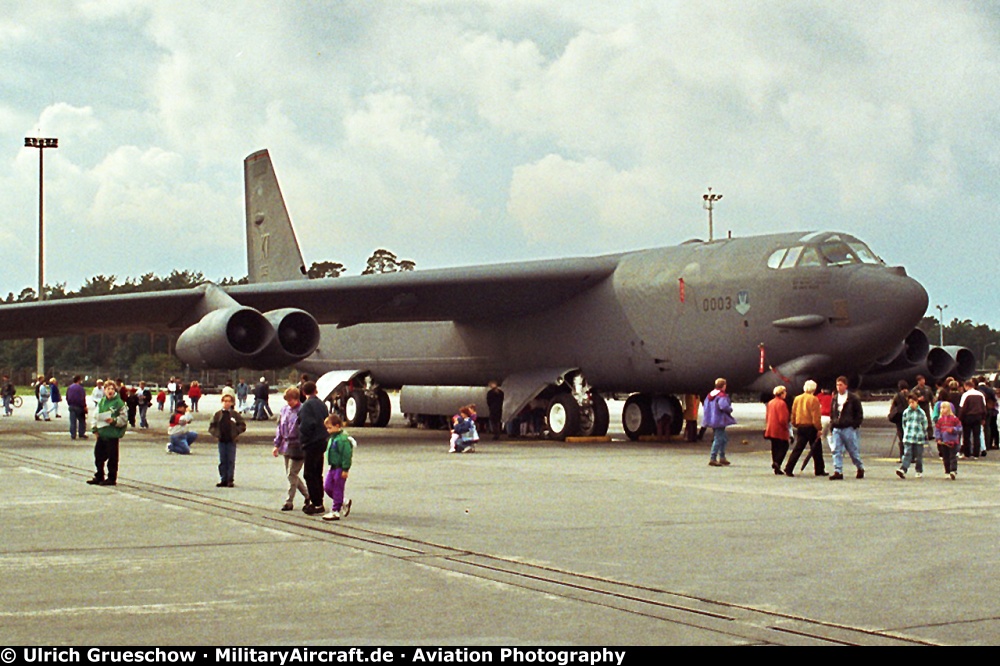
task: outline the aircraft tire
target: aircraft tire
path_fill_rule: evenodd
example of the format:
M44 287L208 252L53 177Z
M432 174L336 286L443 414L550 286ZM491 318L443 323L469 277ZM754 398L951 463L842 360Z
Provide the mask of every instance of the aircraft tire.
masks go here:
M672 419L670 429L671 435L679 435L684 427L684 409L679 399L673 395L668 395L667 399L670 405Z
M391 403L390 398L386 391L378 388L375 393L376 401L368 402L369 412L371 426L381 428L387 426L391 416Z
M610 424L610 418L607 403L602 396L596 393L591 393L591 407L585 410L581 410L579 434L586 437L602 437L606 435Z
M652 412L651 397L647 394L633 394L626 401L622 414L623 428L629 439L635 441L641 436L653 434L656 430Z
M580 427L580 408L573 396L568 393L559 393L552 398L547 409L546 418L548 424L549 438L555 440L564 440L568 437L578 435Z
M363 427L368 419L367 396L363 390L358 389L351 391L346 400L344 417L345 425L352 427Z

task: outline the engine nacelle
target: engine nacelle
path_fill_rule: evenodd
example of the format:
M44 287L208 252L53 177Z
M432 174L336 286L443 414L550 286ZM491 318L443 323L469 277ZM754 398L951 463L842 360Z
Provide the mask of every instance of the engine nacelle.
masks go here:
M319 326L314 317L305 311L293 308L287 308L267 312L263 316L275 331L275 335L265 349L258 354L248 366L258 369L266 369L279 368L295 364L313 353L319 345L320 331Z
M175 349L177 356L185 363L195 368L228 368L251 367L255 360L276 338L275 328L264 316L253 308L234 306L211 311L196 324L186 329L178 339Z

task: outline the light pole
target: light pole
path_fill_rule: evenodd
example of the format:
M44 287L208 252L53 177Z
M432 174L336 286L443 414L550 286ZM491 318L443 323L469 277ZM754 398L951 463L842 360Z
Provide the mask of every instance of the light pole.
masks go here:
M41 138L25 137L24 147L37 148L39 152L39 237L38 250L39 254L38 265L38 301L44 301L44 222L43 209L44 205L43 188L44 161L43 160L44 150L48 148L58 148L58 138ZM44 350L44 338L37 338L37 376L45 375Z
M722 199L722 194L713 194L710 186L707 193L703 195L703 207L708 211L709 231L709 239L710 243L714 239L713 226L713 211L714 203Z
M939 313L939 346L944 346L943 329L944 322L943 321L943 312L949 305L935 305L936 309L938 309Z

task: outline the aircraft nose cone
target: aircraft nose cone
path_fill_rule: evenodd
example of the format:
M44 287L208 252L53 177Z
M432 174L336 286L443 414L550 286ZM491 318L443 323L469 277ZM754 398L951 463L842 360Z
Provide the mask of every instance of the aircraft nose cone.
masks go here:
M907 275L901 267L877 270L865 271L852 281L852 299L859 303L864 303L864 318L869 321L879 322L887 335L892 335L897 341L902 339L916 326L927 311L929 300L928 294L921 284Z

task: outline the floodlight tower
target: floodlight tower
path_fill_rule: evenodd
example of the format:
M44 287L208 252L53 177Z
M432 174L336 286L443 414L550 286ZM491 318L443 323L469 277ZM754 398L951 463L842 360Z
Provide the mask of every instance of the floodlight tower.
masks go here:
M42 138L26 137L24 146L39 149L39 235L38 250L39 254L38 263L38 288L37 297L39 301L44 300L44 218L43 211L44 205L43 186L44 162L43 157L45 149L53 149L58 148L58 138ZM44 338L37 338L37 355L36 368L38 377L45 375L44 350Z
M935 306L939 313L939 346L944 346L943 328L944 324L943 315L943 311L949 306L947 305L937 305Z
M722 196L721 194L713 194L710 186L707 193L703 195L703 207L708 211L709 231L709 239L710 243L714 239L713 226L713 209L715 202L721 200Z

